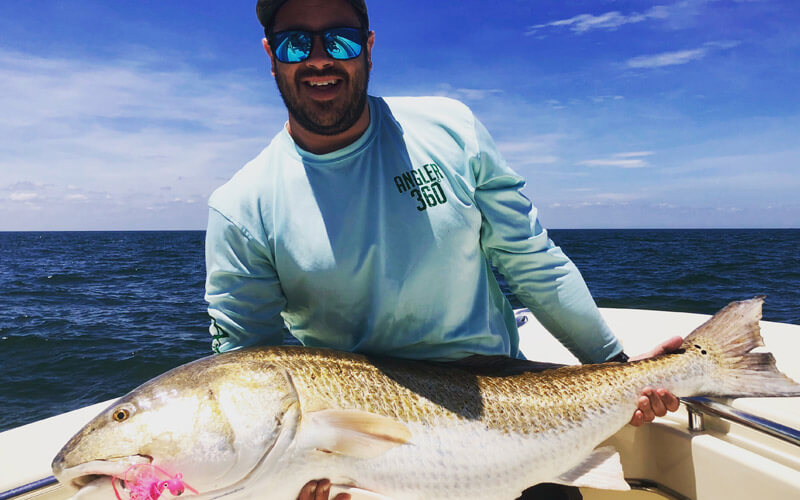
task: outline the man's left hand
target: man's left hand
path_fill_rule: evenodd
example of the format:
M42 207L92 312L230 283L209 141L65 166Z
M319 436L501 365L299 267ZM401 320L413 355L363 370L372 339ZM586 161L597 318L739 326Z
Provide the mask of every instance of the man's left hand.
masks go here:
M665 389L646 387L642 392L638 402L638 407L630 421L630 424L638 427L647 422L651 422L657 417L665 416L668 411L672 412L677 410L679 406L679 399ZM666 340L650 351L631 358L630 361L641 360L676 351L681 345L684 340L680 337L676 336Z

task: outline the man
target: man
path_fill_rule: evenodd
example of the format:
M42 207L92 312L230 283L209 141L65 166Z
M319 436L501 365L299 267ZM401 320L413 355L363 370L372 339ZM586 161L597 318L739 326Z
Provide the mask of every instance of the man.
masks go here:
M491 272L489 261L503 272L516 295L581 362L625 361L621 345L603 321L577 268L548 238L528 200L520 192L525 182L503 161L487 131L463 104L444 98L379 98L366 95L374 39L363 0L258 0L257 12L266 34L263 41L277 85L290 116L285 127L259 155L212 195L207 236L207 296L214 349L219 352L257 344L279 344L288 332L306 345L415 359L460 362L475 355L502 355L520 359L514 313ZM677 399L663 391L647 391L631 423L639 425L678 407ZM328 498L328 481L308 483L299 498ZM648 354L676 348L676 338Z

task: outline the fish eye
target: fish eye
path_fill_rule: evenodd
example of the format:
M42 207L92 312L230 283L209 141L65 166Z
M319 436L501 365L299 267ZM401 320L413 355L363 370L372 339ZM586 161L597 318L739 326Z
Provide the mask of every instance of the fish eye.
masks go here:
M131 415L131 411L124 407L119 407L113 411L112 416L113 420L117 422L123 422L127 420Z

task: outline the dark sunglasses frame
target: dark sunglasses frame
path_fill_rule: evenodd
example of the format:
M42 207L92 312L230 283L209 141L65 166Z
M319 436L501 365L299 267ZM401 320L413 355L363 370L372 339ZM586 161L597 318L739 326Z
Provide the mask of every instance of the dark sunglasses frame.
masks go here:
M273 54L279 62L286 64L296 64L304 61L308 59L313 51L315 42L318 38L323 41L324 48L329 57L335 60L351 60L356 58L363 54L366 45L366 41L369 34L368 30L362 27L342 26L338 26L316 31L296 29L286 30L279 32L273 32L265 33L266 37L269 42L271 50ZM351 57L341 58L336 56L330 52L324 42L325 35L333 31L344 29L352 30L360 35L359 43L360 49L359 54ZM308 35L312 41L307 54L304 58L297 61L284 61L278 56L277 49L279 44L276 43L277 38L280 34L299 33Z

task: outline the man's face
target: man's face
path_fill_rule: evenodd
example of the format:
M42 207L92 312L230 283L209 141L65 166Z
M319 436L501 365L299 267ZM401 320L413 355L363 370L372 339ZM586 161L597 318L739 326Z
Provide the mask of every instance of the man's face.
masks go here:
M271 50L267 50L272 60L272 71L285 104L291 116L305 129L318 135L335 135L344 132L354 125L362 114L366 103L368 78L371 67L371 49L374 38L371 32L361 55L351 60L335 60L327 54L319 37L315 37L309 58L299 63L287 64L276 60ZM290 0L279 9L274 19L273 33L293 29L318 31L334 27L360 27L360 21L354 9L346 0Z

